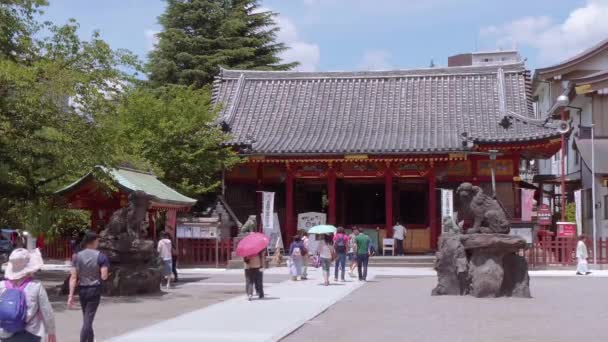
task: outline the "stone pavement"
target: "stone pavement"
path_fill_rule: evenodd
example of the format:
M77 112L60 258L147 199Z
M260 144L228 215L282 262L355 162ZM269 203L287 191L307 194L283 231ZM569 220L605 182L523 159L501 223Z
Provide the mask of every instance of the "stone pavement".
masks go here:
M288 342L328 341L337 342L376 341L441 342L570 342L574 341L597 342L607 342L605 323L608 319L605 301L608 280L604 277L533 277L531 281L532 299L510 298L478 299L470 297L450 296L431 297L430 293L437 279L429 277L402 277L398 278L380 277L354 292L281 341Z
M266 291L266 299L250 301L243 295L206 308L192 312L110 340L116 342L145 341L149 342L182 341L276 341L287 335L337 302L365 283L349 280L343 283L335 283L326 287L321 284L321 270L311 269L308 281L287 281L274 285ZM286 269L271 269L269 273L286 272Z

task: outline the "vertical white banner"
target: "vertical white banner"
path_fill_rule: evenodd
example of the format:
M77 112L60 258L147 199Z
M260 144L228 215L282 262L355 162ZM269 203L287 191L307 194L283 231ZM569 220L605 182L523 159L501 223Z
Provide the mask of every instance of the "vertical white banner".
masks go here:
M274 198L275 192L263 192L262 207L262 211L261 215L262 219L262 226L264 231L274 231L274 222L273 218L274 208Z
M574 193L575 206L576 208L575 213L577 228L577 235L581 235L582 233L582 207L581 190L576 190Z
M535 190L529 189L521 189L521 221L532 221L532 214L534 202L534 196Z
M441 196L442 204L441 208L442 212L442 218L447 216L453 218L454 209L453 206L453 190L449 189L441 189Z

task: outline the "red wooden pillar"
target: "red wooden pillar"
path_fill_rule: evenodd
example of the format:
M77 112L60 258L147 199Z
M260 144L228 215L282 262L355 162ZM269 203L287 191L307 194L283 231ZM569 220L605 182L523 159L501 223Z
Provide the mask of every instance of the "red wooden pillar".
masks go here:
M156 220L155 215L156 217L156 212L154 211L149 211L148 214L148 225L149 223L148 232L148 236L153 239L156 240Z
M257 164L256 177L256 214L257 232L262 231L261 213L262 209L263 193L262 195L263 187L263 166L262 162Z
M390 163L387 163L387 167L385 171L385 205L386 237L393 237L393 174L390 167Z
M173 236L176 236L177 213L177 209L168 209L166 213L166 219L165 230Z
M336 173L334 168L330 163L328 170L327 186L328 198L328 223L334 225L336 224Z
M428 177L428 189L429 197L428 206L429 224L431 232L431 248L435 249L437 248L438 230L436 217L437 215L437 208L436 187L436 183L434 165L435 164L431 163L429 172Z
M286 248L291 241L292 237L296 235L296 227L294 223L295 216L294 209L294 175L292 170L289 165L287 165L286 188L286 223L284 239Z

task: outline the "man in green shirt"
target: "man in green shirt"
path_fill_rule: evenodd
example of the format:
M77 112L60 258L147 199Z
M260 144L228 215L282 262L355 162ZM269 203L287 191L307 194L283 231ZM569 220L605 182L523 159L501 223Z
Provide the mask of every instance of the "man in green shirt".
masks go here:
M369 250L371 239L364 233L360 232L358 228L354 228L354 232L356 236L355 240L357 248L356 252L357 256L357 266L359 281L366 281L367 276L367 272L369 257Z

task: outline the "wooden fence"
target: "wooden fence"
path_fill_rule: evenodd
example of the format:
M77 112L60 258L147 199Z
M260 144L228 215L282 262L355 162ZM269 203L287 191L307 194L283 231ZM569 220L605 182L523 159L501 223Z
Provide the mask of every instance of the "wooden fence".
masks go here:
M59 238L51 241L45 241L44 245L41 249L42 254L45 259L62 260L71 260L74 251L72 245L71 241L68 239L63 239Z
M178 261L180 265L196 266L195 265L207 266L216 264L216 244L215 240L185 239L179 239L178 244ZM41 250L42 254L45 259L60 260L71 260L73 252L72 244L69 239L57 239L47 242ZM233 249L231 240L222 240L218 242L218 249L217 254L220 266L226 266L231 257L231 253Z
M530 267L565 266L572 266L576 265L576 252L577 240L573 238L560 238L552 239L549 237L544 237L533 244L533 246L519 253L526 257ZM608 264L608 239L597 239L597 264ZM586 241L589 258L589 263L593 263L593 243L590 239Z
M178 244L178 263L181 265L216 265L216 240L186 239L179 239ZM227 239L218 241L217 250L218 264L225 267L230 259L232 250L232 241Z

